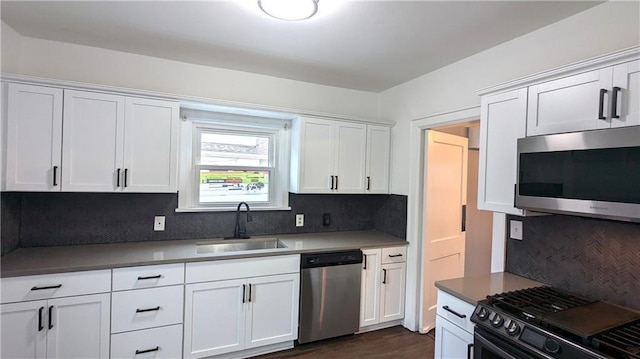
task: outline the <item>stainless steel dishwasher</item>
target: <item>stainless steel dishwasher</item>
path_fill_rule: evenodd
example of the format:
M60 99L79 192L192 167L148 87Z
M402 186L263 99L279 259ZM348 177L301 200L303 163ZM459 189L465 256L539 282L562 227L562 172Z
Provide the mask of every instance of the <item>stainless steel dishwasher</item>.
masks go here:
M299 327L298 343L305 343L355 333L359 328L362 253L359 249L349 251L306 254L301 254L301 281Z

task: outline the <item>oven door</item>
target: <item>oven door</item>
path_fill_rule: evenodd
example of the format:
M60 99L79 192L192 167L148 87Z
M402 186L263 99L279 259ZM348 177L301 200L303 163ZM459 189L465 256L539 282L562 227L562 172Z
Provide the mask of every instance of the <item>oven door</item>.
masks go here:
M512 343L502 338L476 326L474 333L474 359L547 359L548 357L533 353L527 349L514 343Z

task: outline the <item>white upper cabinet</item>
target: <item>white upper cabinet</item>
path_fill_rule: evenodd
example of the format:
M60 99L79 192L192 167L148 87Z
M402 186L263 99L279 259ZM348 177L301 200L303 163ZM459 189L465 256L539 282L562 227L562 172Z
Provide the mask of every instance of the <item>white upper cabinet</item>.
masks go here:
M527 136L579 131L636 125L640 124L638 117L638 98L639 80L638 60L614 66L610 66L530 86L529 95L527 126Z
M388 193L389 127L304 117L293 122L291 178L291 191L295 193Z
M483 96L481 100L480 154L479 167L478 209L519 215L523 214L521 210L514 207L514 193L517 176L517 139L525 136L525 131L527 111L527 88L521 89L494 95Z
M5 185L7 191L60 191L61 150L62 138L62 121L63 89L17 84L7 84L8 96L7 147L6 151L7 155Z

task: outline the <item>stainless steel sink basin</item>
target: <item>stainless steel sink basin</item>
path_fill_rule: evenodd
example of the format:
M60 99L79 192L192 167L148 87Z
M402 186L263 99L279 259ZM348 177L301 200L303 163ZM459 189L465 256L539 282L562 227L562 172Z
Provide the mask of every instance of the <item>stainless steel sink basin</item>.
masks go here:
M261 250L265 249L288 248L279 239L267 239L245 240L232 240L227 240L223 243L200 243L196 244L197 250L197 254L219 253L240 251Z

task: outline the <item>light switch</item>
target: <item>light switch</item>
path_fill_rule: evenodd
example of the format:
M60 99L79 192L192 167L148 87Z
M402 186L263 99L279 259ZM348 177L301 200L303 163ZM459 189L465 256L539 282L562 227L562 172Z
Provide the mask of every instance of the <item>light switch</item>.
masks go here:
M522 221L512 220L510 222L510 237L511 239L522 240L523 238L523 228Z

